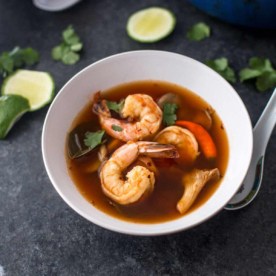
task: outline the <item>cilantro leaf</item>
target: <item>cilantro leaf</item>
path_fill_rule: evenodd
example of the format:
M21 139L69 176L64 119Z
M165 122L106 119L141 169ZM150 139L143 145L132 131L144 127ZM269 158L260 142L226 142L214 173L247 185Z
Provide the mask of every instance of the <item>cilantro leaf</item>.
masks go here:
M19 68L25 65L32 65L39 61L39 55L37 51L30 47L23 49L17 46L13 50L9 52L5 52L1 53L0 58L0 73L5 77L9 74L10 74L17 68Z
M241 82L252 79L256 79L255 83L256 87L259 92L263 92L267 90L276 86L276 71L273 67L269 59L257 57L252 57L249 61L249 68L243 68L239 73L240 80Z
M223 57L222 58L218 58L214 60L208 60L205 62L207 66L208 66L214 70L218 73L224 78L228 81L234 83L236 82L236 78L234 70L229 66L228 59Z
M28 48L22 49L22 57L24 62L28 65L32 65L39 61L39 55L37 51L29 47Z
M178 108L177 104L173 103L165 103L163 107L163 123L167 126L173 125L177 119L176 112L177 108Z
M63 54L63 49L64 51L63 45L57 45L59 46L54 47L51 52L52 58L55 60L60 60L62 58Z
M249 64L250 68L263 72L267 72L268 71L270 72L274 70L271 63L269 59L267 59L256 57L252 57L251 59L250 57Z
M117 125L112 125L112 129L115 131L120 132L124 129Z
M217 71L224 71L228 66L228 61L227 59L223 57L224 58L218 58L214 60L210 60L206 61L206 64L214 70Z
M24 64L24 62L22 56L20 47L16 46L11 52L10 50L9 56L13 59L14 65L14 66L18 68L19 67L23 66Z
M120 101L119 103L112 101L106 101L107 107L111 110L115 111L116 113L120 113L120 112L124 105L124 100Z
M220 75L226 79L228 81L232 83L235 83L237 81L236 78L234 70L231 67L227 67L225 70L220 72Z
M52 48L51 55L54 60L58 61L62 61L65 65L70 65L74 64L79 61L80 57L80 56L77 52L81 51L83 47L83 43L80 42L80 39L71 25L69 25L62 33L62 42L58 45Z
M194 25L188 30L187 34L187 38L192 41L200 41L210 36L211 30L210 32L210 27L206 24L202 22L200 22Z
M69 25L63 32L62 35L64 42L68 44L69 45L74 45L78 43L79 43L80 39L78 35L75 32L72 26L73 25Z
M247 68L242 69L239 73L240 81L243 82L246 80L258 77L259 76L263 73L262 72L258 70Z
M63 55L61 60L62 60L63 63L67 65L71 65L76 63L80 58L79 54L77 53L71 52L73 51L69 51Z
M275 70L271 72L265 72L260 76L258 77L256 82L256 86L258 90L258 91L263 92L267 90L267 89L274 88L276 85L276 72Z
M71 45L70 49L73 51L77 52L81 50L83 46L83 44L81 43L77 43L72 45Z
M12 58L9 54L8 52L3 52L1 56L0 57L0 61L3 72L7 73L8 74L12 73L14 69L14 62Z
M101 144L102 142L103 134L104 136L105 132L106 131L100 130L96 132L86 132L85 135L84 143L88 148L92 149Z

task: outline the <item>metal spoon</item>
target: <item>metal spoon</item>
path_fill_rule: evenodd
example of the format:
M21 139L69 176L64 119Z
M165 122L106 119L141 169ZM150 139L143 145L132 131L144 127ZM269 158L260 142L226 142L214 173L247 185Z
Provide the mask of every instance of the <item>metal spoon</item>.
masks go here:
M261 116L255 126L253 130L253 152L251 162L246 176L240 189L229 202L225 207L226 210L235 210L240 209L246 206L253 201L259 191L261 185L263 173L264 161L265 153L268 142L276 122L276 89L275 89L270 99Z
M56 11L60 11L68 8L74 5L80 1L82 0L33 0L34 5L39 8L43 10L55 12Z

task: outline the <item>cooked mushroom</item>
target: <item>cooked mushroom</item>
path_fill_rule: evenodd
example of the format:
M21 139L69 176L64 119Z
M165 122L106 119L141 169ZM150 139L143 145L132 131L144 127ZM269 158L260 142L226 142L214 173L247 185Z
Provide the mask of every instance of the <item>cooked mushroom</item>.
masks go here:
M163 108L164 104L167 103L173 103L177 104L178 108L182 107L181 106L181 97L179 95L172 93L169 93L162 95L158 100L157 102L160 107Z
M197 112L193 118L193 120L194 122L199 124L205 128L205 129L210 130L212 126L212 118L209 110L201 110Z
M183 177L182 182L184 186L184 191L183 195L177 204L177 208L180 213L183 214L188 211L188 210L194 202L196 198L202 189L208 181L213 180L218 180L220 176L219 170L217 168L210 170L201 170L195 169L190 172Z

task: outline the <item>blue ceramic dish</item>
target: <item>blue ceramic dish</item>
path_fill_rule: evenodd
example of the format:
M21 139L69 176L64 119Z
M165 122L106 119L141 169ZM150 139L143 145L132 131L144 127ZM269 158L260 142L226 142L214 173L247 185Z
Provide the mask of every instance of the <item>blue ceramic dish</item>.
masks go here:
M216 17L222 20L233 24L250 27L259 28L265 28L269 29L276 28L276 0L188 0L193 4L200 9L208 14Z

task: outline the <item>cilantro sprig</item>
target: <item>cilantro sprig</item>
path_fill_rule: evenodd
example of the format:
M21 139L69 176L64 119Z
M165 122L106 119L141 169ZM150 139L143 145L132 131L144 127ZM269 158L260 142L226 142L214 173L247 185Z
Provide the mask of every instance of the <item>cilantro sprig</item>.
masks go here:
M17 46L11 51L10 52L4 51L0 56L0 74L4 77L14 72L16 68L20 68L26 65L32 65L39 61L39 56L38 52L34 49L30 47L24 48L23 49Z
M86 132L85 135L84 143L90 150L94 149L94 148L102 143L102 140L105 133L105 131L101 130L94 132Z
M220 58L219 58L212 60L208 60L206 61L206 65L213 69L228 81L232 83L234 83L236 82L236 78L234 70L229 66L228 59L224 57Z
M117 132L119 132L123 131L123 128L119 127L121 126L115 125L113 123L112 128L113 130Z
M62 33L62 42L58 45L53 48L51 53L54 60L60 61L67 65L70 65L74 64L79 61L80 57L79 53L78 52L82 50L83 46L83 43L81 42L79 37L71 25L69 25Z
M124 100L123 100L118 103L114 101L106 101L107 107L111 110L115 111L116 113L120 113L120 112L122 109L124 105Z
M251 79L256 79L255 83L256 87L259 92L263 92L267 90L276 86L276 71L273 67L269 59L262 58L258 57L252 57L249 61L249 67L242 69L239 73L240 81L243 82Z
M163 121L164 125L169 126L174 124L177 119L176 111L178 107L177 104L173 103L165 103L163 107Z
M210 27L206 24L202 22L200 22L194 25L188 30L187 35L186 35L189 40L194 41L200 41L210 36L211 32L211 31Z

